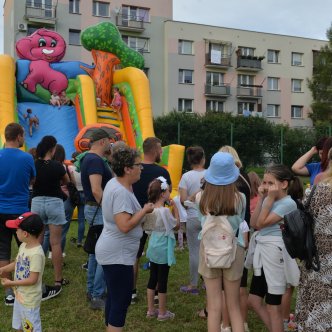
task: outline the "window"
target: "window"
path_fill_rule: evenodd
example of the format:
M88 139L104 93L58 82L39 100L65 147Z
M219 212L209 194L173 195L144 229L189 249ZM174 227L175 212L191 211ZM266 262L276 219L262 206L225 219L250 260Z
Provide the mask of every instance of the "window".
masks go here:
M300 79L292 79L292 92L302 92L302 80Z
M150 20L150 14L149 16L150 9L146 8L130 6L127 6L123 5L121 11L122 15L133 20L147 22L151 21Z
M79 30L69 29L69 44L72 45L81 45L80 38L80 36L81 30Z
M93 14L94 16L98 16L109 17L110 15L110 4L105 2L97 1L93 1Z
M255 108L255 103L241 102L239 102L238 105L238 114L241 115L243 114L243 112L245 109L251 111L249 112L254 112Z
M227 60L229 61L231 50L231 48L230 44L210 43L209 46L209 59L212 64L219 64L221 65L228 64Z
M80 1L78 0L69 0L69 13L77 14L80 13L79 4L80 6Z
M185 112L193 112L193 100L191 99L179 99L178 102L178 111Z
M148 38L144 38L129 36L124 36L126 35L122 36L123 41L131 48L141 53L144 53L149 52L149 40Z
M266 112L266 116L269 117L280 117L279 113L280 105L270 104L268 104L267 107Z
M241 51L238 53L242 56L254 56L255 49L254 48L246 47L239 47L239 51Z
M254 85L254 76L252 75L238 75L238 85L241 86Z
M269 49L267 55L267 62L270 63L279 63L279 57L280 51L276 50L273 50Z
M192 41L184 40L179 40L178 50L179 54L183 54L192 55L193 53L193 43Z
M303 64L303 54L301 53L292 52L292 56L291 63L293 66L302 66Z
M224 110L224 102L215 100L207 100L206 103L206 111L209 112L223 112Z
M268 90L279 90L279 78L272 77L268 77Z
M216 86L220 86L224 84L224 75L223 73L213 72L207 72L206 77L206 83L209 85Z
M193 82L193 70L189 70L181 69L179 71L179 83L192 84Z
M42 10L39 12L42 17L54 17L52 0L27 0L25 4L29 7L38 8Z
M302 118L302 114L303 106L291 106L291 118Z

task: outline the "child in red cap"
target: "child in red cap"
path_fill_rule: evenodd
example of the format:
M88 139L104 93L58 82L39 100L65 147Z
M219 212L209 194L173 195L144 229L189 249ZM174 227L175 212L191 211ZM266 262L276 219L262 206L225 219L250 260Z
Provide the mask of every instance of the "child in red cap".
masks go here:
M42 298L42 279L45 263L45 258L43 250L38 239L39 236L43 230L43 223L40 217L34 213L28 212L23 214L15 220L6 220L6 227L17 229L16 233L18 238L22 243L19 248L15 261L1 268L0 269L0 276L5 272L14 272L14 280L10 280L6 278L1 278L1 284L6 287L13 287L15 294L15 300L14 305L12 327L17 330L41 332L40 305Z

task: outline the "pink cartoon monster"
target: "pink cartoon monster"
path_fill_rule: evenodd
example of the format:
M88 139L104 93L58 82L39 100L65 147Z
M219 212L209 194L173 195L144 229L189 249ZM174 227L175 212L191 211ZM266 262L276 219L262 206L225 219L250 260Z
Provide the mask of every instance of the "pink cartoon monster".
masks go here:
M66 48L65 40L56 32L42 28L37 30L31 35L21 39L16 44L16 51L19 58L29 60L31 61L29 68L29 73L22 84L26 89L33 93L36 91L36 85L39 84L50 92L57 91L59 94L67 88L68 84L68 79L64 74L51 68L50 63L59 62L64 57Z

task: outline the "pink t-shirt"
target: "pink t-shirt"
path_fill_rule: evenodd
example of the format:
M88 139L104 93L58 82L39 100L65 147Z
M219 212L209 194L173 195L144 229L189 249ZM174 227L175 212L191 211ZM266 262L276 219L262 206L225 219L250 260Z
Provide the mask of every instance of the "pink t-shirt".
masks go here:
M258 195L250 199L250 214L252 215L254 211L258 201L259 197Z

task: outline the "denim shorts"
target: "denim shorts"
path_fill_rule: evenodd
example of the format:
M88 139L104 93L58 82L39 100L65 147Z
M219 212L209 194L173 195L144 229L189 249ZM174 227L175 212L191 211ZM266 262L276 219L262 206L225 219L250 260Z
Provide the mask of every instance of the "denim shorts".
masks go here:
M62 199L56 197L42 196L37 196L32 199L31 212L38 213L45 225L63 225L67 222L65 216L64 204Z

